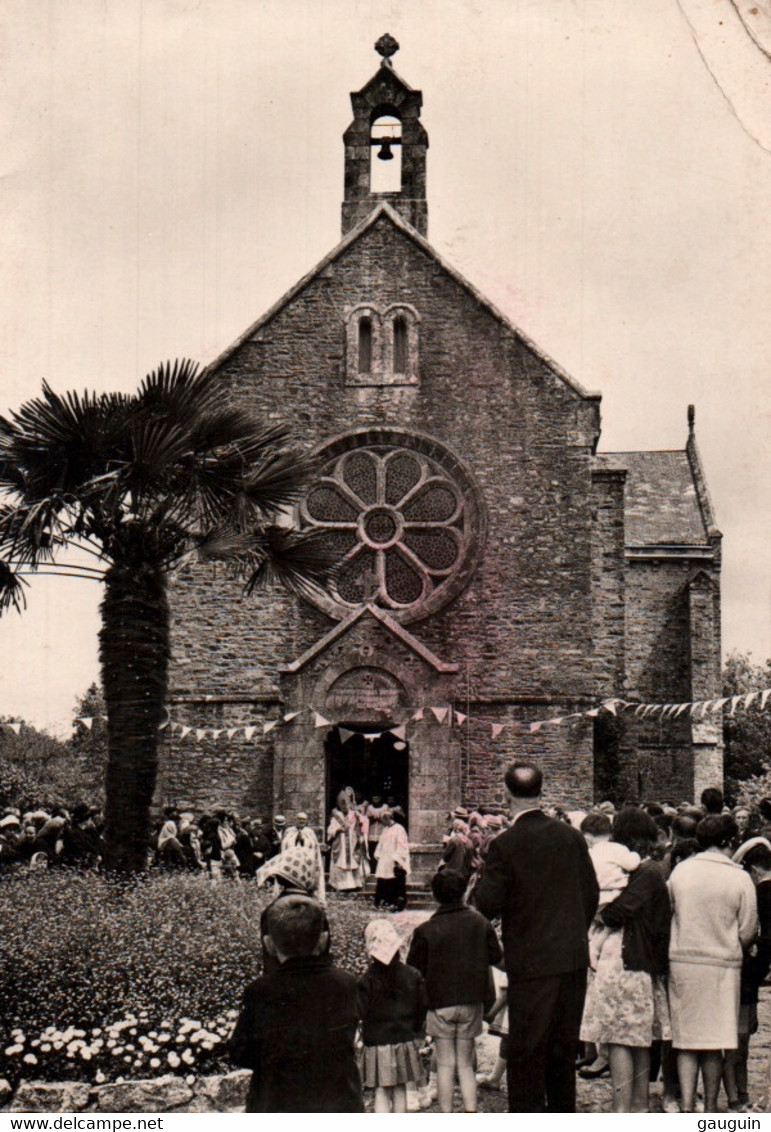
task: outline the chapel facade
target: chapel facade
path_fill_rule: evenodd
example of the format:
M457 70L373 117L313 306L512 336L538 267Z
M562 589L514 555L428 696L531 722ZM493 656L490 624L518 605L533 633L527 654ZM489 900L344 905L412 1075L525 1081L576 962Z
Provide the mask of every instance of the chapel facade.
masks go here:
M390 795L405 807L415 852L432 852L453 806L490 803L502 799L502 769L512 758L534 758L545 768L549 797L581 808L602 797L682 800L723 779L720 727L685 710L666 720L598 707L613 698L634 703L684 703L720 694L720 540L696 446L692 409L682 451L600 452L600 395L586 391L474 289L428 242L427 135L421 120L422 98L391 65L395 42L384 36L377 46L383 60L371 80L352 96L353 120L344 135L344 192L341 242L213 363L226 401L256 410L267 422L290 421L299 446L314 453L318 471L295 516L300 525L324 532L339 564L328 590L304 601L277 592L243 599L237 584L197 566L180 576L173 589L172 717L193 729L167 736L160 787L164 799L184 797L196 805L227 804L243 812L305 812L322 827L340 789L351 785L359 796ZM381 165L389 169L391 183L377 182ZM563 719L531 731L530 722Z

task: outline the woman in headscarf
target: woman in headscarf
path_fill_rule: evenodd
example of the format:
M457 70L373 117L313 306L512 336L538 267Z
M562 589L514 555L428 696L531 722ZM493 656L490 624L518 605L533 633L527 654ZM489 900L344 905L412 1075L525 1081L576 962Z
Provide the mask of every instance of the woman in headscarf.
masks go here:
M309 848L294 846L268 860L257 872L255 878L258 888L271 884L277 892L277 901L289 895L306 895L317 899L320 879L318 858ZM260 933L263 944L263 973L267 975L276 970L279 965L278 960L267 951L263 942L268 932L268 908L273 906L270 904L261 912ZM327 955L329 951L329 924L325 912L324 919L324 930L328 936Z

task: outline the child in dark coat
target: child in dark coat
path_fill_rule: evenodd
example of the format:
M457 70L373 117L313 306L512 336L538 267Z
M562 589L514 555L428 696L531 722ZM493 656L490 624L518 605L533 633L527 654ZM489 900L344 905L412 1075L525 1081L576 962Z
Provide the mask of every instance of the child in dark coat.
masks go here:
M476 1112L477 1088L473 1064L474 1040L482 1031L483 1012L493 1006L495 997L490 968L502 960L501 948L492 925L478 912L462 903L467 881L461 873L445 868L432 879L432 890L439 907L432 917L415 929L407 959L408 964L419 970L426 980L428 998L427 1033L434 1037L437 1061L437 1080L439 1107L442 1112L452 1112L453 1086L457 1075L465 1111Z
M375 1088L375 1113L407 1112L406 1087L408 1083L420 1084L422 1076L416 1039L423 1031L427 1006L425 984L419 972L401 962L399 951L401 939L389 920L379 919L369 923L365 930L365 946L373 962L359 981L359 1003L362 1020L363 1049L361 1065L364 1088Z
M277 1113L286 1112L364 1112L364 1107L354 1045L359 1018L356 977L334 967L325 952L327 943L323 908L317 901L301 894L278 899L268 910L264 945L281 964L278 970L253 982L245 991L243 1008L230 1044L230 1056L236 1064L254 1070L245 1108L249 1112Z

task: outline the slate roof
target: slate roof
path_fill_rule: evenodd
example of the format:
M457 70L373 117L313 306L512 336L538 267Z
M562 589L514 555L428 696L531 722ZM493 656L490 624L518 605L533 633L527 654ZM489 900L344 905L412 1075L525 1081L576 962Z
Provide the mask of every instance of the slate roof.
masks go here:
M630 547L671 546L707 546L709 542L695 476L687 452L683 450L597 454L596 461L599 467L622 468L627 471L625 486L625 507L626 545Z

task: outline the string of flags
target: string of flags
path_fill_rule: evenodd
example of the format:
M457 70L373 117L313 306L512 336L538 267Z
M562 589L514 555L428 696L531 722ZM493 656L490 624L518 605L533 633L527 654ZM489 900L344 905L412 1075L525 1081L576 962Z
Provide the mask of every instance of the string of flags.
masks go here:
M732 719L739 708L765 711L771 694L770 688L748 693L696 702L643 704L618 698L609 699L593 708L556 717L550 717L528 722L510 721L503 723L474 716L473 724L489 727L491 740L496 740L505 730L515 734L535 733L546 727L562 725L581 719L597 718L603 711L615 716L630 712L640 719L671 721L688 713L695 722L725 711ZM313 715L314 728L338 728L342 744L357 734L369 741L375 741L387 733L396 739L396 746L406 744L407 726L433 718L439 724L462 727L472 725L471 715L455 710L454 705L447 704L420 708L403 721L380 731L358 732L340 726L312 706L305 709ZM166 719L159 725L159 731L166 731L181 741L191 737L200 742L205 739L232 741L241 732L247 742L266 736L279 727L289 725L301 714L301 710L290 711L274 719L255 724L213 727L200 727L172 720L170 711L166 708ZM75 716L73 724L91 732L96 720L107 721L105 716ZM0 727L7 727L17 736L21 734L22 721L5 721Z

